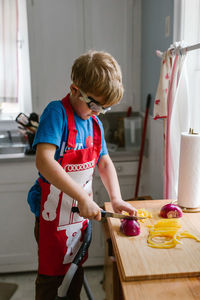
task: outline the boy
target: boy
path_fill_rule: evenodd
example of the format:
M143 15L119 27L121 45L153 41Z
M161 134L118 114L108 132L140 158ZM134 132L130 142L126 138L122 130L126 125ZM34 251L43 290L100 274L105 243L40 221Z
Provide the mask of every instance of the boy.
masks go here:
M111 55L105 52L90 51L76 59L72 67L70 93L61 101L52 101L43 112L33 145L36 149L36 166L40 173L39 178L29 192L28 199L31 209L36 214L36 223L35 232L37 241L39 235L39 268L36 283L36 300L53 300L64 276L80 247L88 222L87 218L101 221L101 208L93 201L92 192L92 175L96 164L103 183L108 193L115 212L126 211L130 214L137 215L137 210L126 202L122 200L116 171L107 151L102 124L97 116L109 110L112 105L118 103L123 95L123 89L121 71L119 65ZM83 278L83 268L79 267L71 283L68 294L73 300L80 299L80 294ZM72 206L78 206L80 213L72 213Z

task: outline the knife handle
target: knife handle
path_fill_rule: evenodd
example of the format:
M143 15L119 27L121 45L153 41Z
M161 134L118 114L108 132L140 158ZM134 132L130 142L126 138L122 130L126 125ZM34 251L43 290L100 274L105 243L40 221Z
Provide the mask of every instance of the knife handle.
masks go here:
M77 207L72 207L72 212L75 213L79 213L79 208ZM101 217L105 217L106 213L106 211L102 210L101 211Z
M72 207L72 212L75 213L79 213L79 208L77 207Z
M102 210L101 211L101 217L104 218L106 217L106 211Z

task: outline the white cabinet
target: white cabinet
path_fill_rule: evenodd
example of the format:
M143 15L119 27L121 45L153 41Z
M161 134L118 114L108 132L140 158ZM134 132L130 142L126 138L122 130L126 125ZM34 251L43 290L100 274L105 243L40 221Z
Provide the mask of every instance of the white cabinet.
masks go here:
M121 190L123 200L127 200L133 198L138 164L137 160L133 161L113 161L117 172ZM89 266L98 265L104 265L104 235L102 222L93 221L93 232L92 241L89 250L89 257L85 265ZM107 193L102 183L97 169L95 171L93 185L94 201L96 201L99 206L102 207L104 206L104 202L108 202L110 201Z
M61 99L68 93L71 82L70 77L72 64L75 58L82 54L84 51L84 32L83 9L83 0L61 0L57 1L53 0L27 0L29 42L30 50L30 59L31 79L33 106L33 110L40 114L48 103L52 100Z
M127 111L128 106L132 106L134 111L138 111L140 107L139 99L140 83L140 0L61 0L57 1L51 0L28 0L27 3L29 31L30 55L32 89L33 105L33 109L40 114L50 100L62 98L69 91L71 67L74 59L89 49L104 50L110 52L117 60L121 66L123 75L123 81L125 88L125 92L124 97L120 104L113 107L114 111Z
M140 45L139 37L140 27L140 23L139 19L140 13L140 3L136 0L86 0L84 8L85 10L85 43L87 49L93 49L104 50L111 53L119 63L122 69L123 81L125 89L124 97L120 104L112 108L115 111L127 111L128 106L132 106L133 110L139 110L138 102L139 96L139 63L140 57L139 53Z
M7 160L6 162L0 161L0 238L1 242L0 253L0 273L7 272L29 271L37 269L37 245L35 241L33 232L34 226L34 216L30 211L27 201L27 194L34 181L37 177L37 169L36 171L34 160L22 159L18 161ZM117 171L123 199L125 200L133 197L138 161L114 161L115 166ZM85 265L87 266L104 265L104 240L102 222L92 221L93 225L93 233L92 242L89 251L89 257ZM94 199L99 205L103 207L104 203L109 201L108 195L102 183L97 170L95 172L93 189L94 195Z
M1 242L0 253L0 272L12 272L32 270L36 270L37 266L37 249L33 234L34 226L34 217L29 208L27 201L27 193L37 176L34 160L28 161L21 160L17 162L11 160L6 162L0 161L0 238Z

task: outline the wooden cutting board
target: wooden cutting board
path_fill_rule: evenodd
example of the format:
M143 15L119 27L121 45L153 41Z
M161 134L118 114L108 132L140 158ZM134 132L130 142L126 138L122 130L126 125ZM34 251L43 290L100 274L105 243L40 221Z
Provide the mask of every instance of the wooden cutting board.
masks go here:
M175 248L165 249L152 248L147 245L147 240L149 229L146 225L154 224L160 218L159 216L160 208L164 205L171 202L168 200L148 200L144 201L129 201L135 208L144 208L151 212L153 216L153 218L141 224L141 230L140 235L133 237L127 237L120 232L120 219L108 218L108 223L116 258L123 281L142 280L150 279L171 278L194 276L200 276L200 242L196 242L195 240L186 238L182 239L183 244L175 246ZM183 213L183 217L179 219L182 229L188 230L191 233L200 237L200 213ZM105 203L105 209L108 211L112 211L111 203Z

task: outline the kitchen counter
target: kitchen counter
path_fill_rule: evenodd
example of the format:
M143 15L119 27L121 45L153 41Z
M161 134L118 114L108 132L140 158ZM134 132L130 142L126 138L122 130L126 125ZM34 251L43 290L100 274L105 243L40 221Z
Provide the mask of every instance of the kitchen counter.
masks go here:
M9 162L13 161L11 162L27 161L34 161L35 159L35 155L26 155L23 153L16 153L14 154L1 154L0 157L0 163Z
M109 218L105 225L105 233L106 241L110 240L111 242L107 250L105 257L105 285L107 299L112 300L130 300L134 299L153 300L161 299L166 300L170 299L193 300L200 299L200 269L199 262L200 244L192 239L184 239L182 244L175 248L167 249L161 249L151 248L147 246L148 227L143 222L141 225L141 232L139 236L135 237L127 237L120 233L120 220ZM150 222L155 223L155 219L159 219L159 209L165 204L171 202L168 200L147 200L145 201L130 201L131 204L137 208L145 208L153 213L153 218ZM184 213L180 221L184 229L188 229L188 231L200 237L199 221L200 213ZM107 211L113 210L109 202L104 204Z
M110 156L113 161L138 161L139 157L139 150L138 148L134 148L131 150L127 150L124 148L120 148L115 151L116 152L111 152L110 150L109 154Z
M113 161L134 161L138 160L139 154L139 149L127 150L124 148L120 148L122 149L117 149L117 150L113 152L111 150L109 153L110 156ZM13 161L34 161L35 159L35 155L26 155L23 153L16 153L14 154L0 154L0 163L6 161L4 162Z

